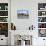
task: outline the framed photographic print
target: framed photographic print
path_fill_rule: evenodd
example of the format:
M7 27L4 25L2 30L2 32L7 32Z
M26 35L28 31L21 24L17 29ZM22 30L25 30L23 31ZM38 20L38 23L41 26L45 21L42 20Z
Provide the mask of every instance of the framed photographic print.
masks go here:
M28 19L29 17L29 11L27 10L17 10L17 18L20 19Z

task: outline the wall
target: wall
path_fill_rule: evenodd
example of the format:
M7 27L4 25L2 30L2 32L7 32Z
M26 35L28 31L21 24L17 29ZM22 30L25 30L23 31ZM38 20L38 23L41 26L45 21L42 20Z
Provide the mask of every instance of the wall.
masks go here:
M16 26L17 30L26 30L30 27L29 26L33 25L31 24L35 25L36 28L36 24L32 24L36 22L37 24L36 20L37 21L37 15L36 17L37 13L36 14L37 10L36 12L37 7L35 6L37 6L37 2L30 0L32 1L28 0L29 1L24 0L26 1L22 0L24 1L20 1L16 0L18 1L12 1L11 8L11 13L12 17L11 18L12 22L14 22ZM26 10L24 9L29 10L29 19L17 19L17 10L20 10L22 9ZM32 5L34 2L34 6ZM35 18L36 18L36 19L32 19ZM14 2L16 3L13 3ZM25 3L26 2L26 5ZM33 3L32 4L32 2L33 2ZM35 12L35 13L34 14L34 12ZM19 23L19 24L18 25L18 23Z
M38 17L38 3L45 3L46 2L46 0L20 0L18 1L18 0L11 0L11 22L15 24L17 29L18 29L16 30L17 32L21 32L22 30L25 31L25 34L29 26L31 26L33 24L35 26L35 29L34 32L36 32L36 33L33 33L34 35L33 35L34 37L33 37L33 46L40 46L39 44L43 44L43 39L42 38L38 38L38 29L37 28L38 28L38 18L37 17ZM17 12L16 12L18 9L26 9L26 10L29 10L29 19L17 19ZM40 43L38 44L38 43ZM26 30L26 31L25 30ZM29 31L29 30L28 30ZM37 37L36 36L37 36Z

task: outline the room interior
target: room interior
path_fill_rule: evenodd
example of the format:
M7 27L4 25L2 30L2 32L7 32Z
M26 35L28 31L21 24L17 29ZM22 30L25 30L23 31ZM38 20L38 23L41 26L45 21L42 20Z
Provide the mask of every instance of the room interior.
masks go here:
M0 46L46 46L46 0L0 0Z

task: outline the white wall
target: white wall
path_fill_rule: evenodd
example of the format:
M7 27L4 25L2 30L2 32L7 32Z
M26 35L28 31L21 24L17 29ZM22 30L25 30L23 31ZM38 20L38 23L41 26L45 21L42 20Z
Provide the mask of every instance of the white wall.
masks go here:
M26 30L30 27L29 26L33 25L31 24L36 25L32 23L36 22L37 21L37 16L36 17L37 12L36 14L37 10L36 12L37 6L37 2L30 0L32 1L29 0L27 1L25 0L26 1L22 0L23 1L14 0L16 1L12 0L11 5L11 13L12 17L11 18L12 22L14 22L16 26L17 30ZM26 10L24 9L29 10L29 19L17 19L17 10L22 10L22 9ZM36 19L34 19L35 17ZM25 4L25 2L26 2L26 3ZM35 5L32 5L33 4ZM35 21L35 20L36 20L36 21Z
M37 17L38 17L38 3L45 3L46 2L46 0L11 0L11 22L13 22L16 26L17 30L16 30L17 32L21 32L22 30L25 31L26 34L26 31L25 30L27 30L29 26L31 26L33 24L35 26L35 30L34 30L35 34L33 33L34 35L33 36L37 36L36 38L35 37L33 38L33 46L38 46L38 42L40 44L42 43L43 44L43 41L41 40L42 38L38 38L38 29L37 28L38 27L38 18ZM26 10L29 10L29 19L17 19L17 10L19 10L19 9L21 10L21 9L26 9ZM41 46L41 45L39 45L39 46ZM28 31L30 31L28 30ZM36 39L38 39L36 40Z

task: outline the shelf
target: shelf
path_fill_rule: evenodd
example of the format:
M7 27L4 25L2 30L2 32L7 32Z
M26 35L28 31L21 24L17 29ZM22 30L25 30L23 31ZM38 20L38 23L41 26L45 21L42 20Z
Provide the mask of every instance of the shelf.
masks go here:
M7 16L0 16L1 17L9 17Z
M0 22L1 23L9 23L7 22Z
M8 19L8 3L0 3L0 28L1 32L0 30L0 35L5 35L5 37L8 37L8 22L9 24Z
M46 29L46 28L37 28L40 29Z
M9 11L7 10L0 10L1 11Z
M38 36L41 37L46 37L46 3L38 3Z
M40 23L46 23L46 22L37 22Z
M42 16L37 16L40 17L46 17L46 15Z
M46 11L46 10L37 10L40 11Z

